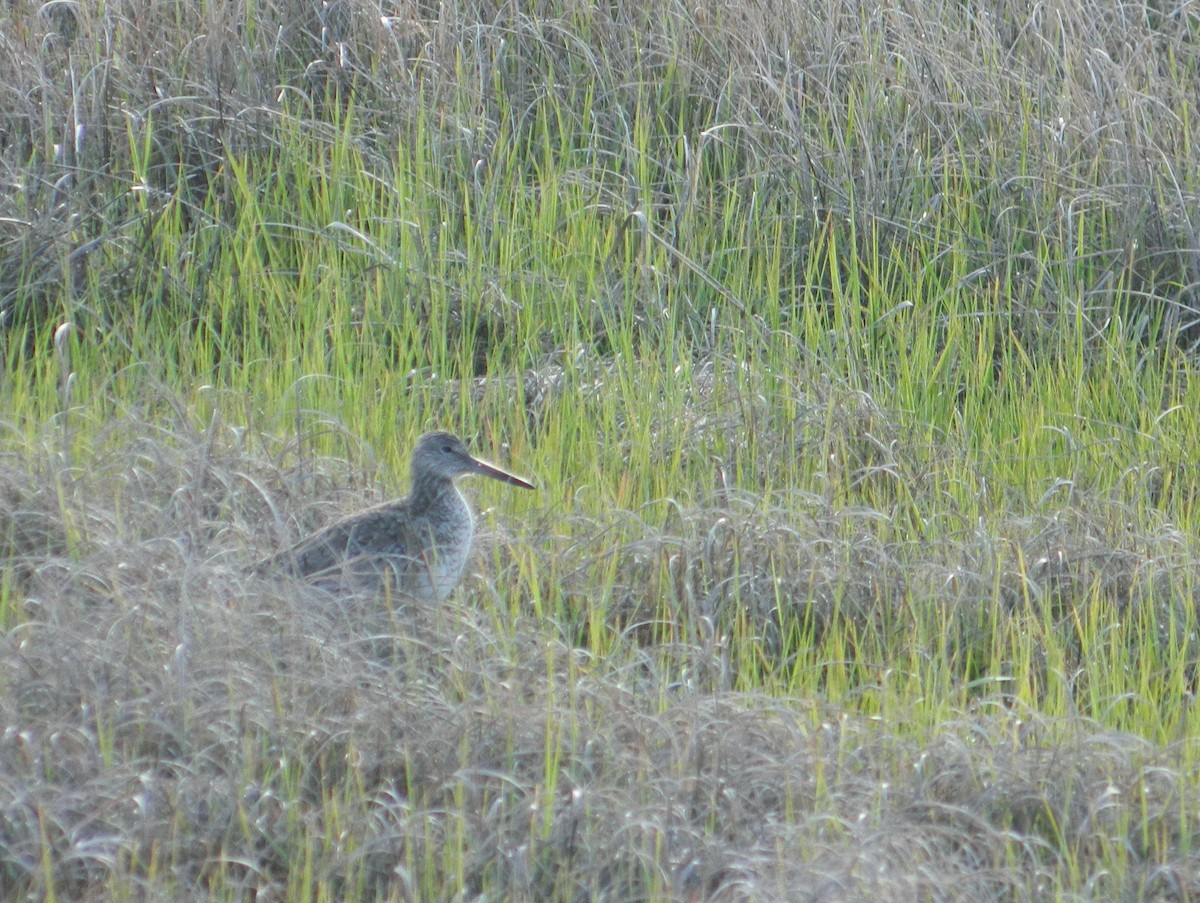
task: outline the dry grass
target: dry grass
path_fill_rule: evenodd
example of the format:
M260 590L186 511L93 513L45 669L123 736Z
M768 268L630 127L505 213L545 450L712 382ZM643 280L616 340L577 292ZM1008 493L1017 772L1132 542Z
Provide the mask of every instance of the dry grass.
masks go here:
M1196 10L1137 2L696 3L150 2L51 3L0 10L0 421L0 896L11 899L341 901L1198 900L1197 597L1197 327ZM440 423L539 476L540 502L480 493L484 531L471 577L444 607L329 595L303 584L248 575L246 566L317 525L396 490L410 436Z
M956 693L958 704L935 703L931 733L914 727L931 716L919 696L873 716L868 681L851 697L738 690L731 610L766 627L779 618L772 599L822 608L836 595L840 636L864 629L887 606L889 629L927 636L913 605L950 607L967 621L1019 567L1016 543L975 535L954 551L874 541L863 521L788 520L783 511L737 499L675 512L673 536L658 535L619 514L591 525L599 539L561 545L582 530L548 515L532 529L559 553L528 546L525 528L490 534L491 551L459 599L437 609L387 608L381 600L338 601L304 585L244 576L268 497L286 511L287 471L222 430L206 434L126 422L86 472L26 460L6 477L7 517L50 506L45 486L63 485L61 510L76 513L76 546L9 544L25 565L23 592L10 588L0 678L0 877L5 895L156 899L311 898L450 899L456 894L512 899L903 900L1049 899L1078 892L1110 899L1193 899L1200 891L1191 840L1196 800L1193 742L1155 743L1076 715L1039 714L1009 690ZM654 643L581 645L564 641L565 624L495 609L498 571L542 554L568 556L559 570L580 573L619 559L610 613L632 639L639 604L655 611ZM1084 560L1057 588L1064 600L1083 599L1109 566L1128 578L1137 568L1114 557ZM1083 518L1056 526L1053 543L1020 523L1009 528L1028 545L1085 548L1095 540ZM954 656L928 649L953 672ZM516 585L513 599L539 596ZM1169 577L1165 562L1146 579ZM330 470L341 486L357 478ZM664 570L643 563L671 556Z
M443 170L427 186L440 205L441 240L501 242L506 222L487 222L502 194L492 180L537 179L538 154L552 153L564 168L544 190L584 189L593 207L622 217L639 210L669 246L725 284L731 247L756 254L756 236L785 229L779 288L786 294L816 280L827 291L861 273L823 271L807 258L809 242L846 223L843 239L888 268L912 262L930 277L989 295L994 281L1024 309L1068 307L1079 294L1102 320L1123 288L1142 302L1144 314L1193 334L1196 231L1189 203L1191 78L1197 66L1193 15L1187 5L1162 13L1144 4L1073 2L1052 11L1009 2L888 4L870 10L797 2L688 7L668 0L632 6L378 3L353 0L322 6L296 0L260 4L46 4L35 14L6 13L0 100L3 255L0 309L11 326L53 319L60 293L84 304L88 284L114 297L146 294L186 311L221 287L160 270L188 267L162 231L169 222L189 231L239 226L239 167L286 156L291 126L318 143L337 143L340 116L353 122L353 148L384 183L396 163L393 147L428 145ZM704 217L742 206L752 191L763 224L707 242ZM416 280L455 283L430 235L406 260ZM956 251L924 266L922 242ZM498 309L485 324L493 334L506 326ZM109 308L90 312L102 322L122 314Z

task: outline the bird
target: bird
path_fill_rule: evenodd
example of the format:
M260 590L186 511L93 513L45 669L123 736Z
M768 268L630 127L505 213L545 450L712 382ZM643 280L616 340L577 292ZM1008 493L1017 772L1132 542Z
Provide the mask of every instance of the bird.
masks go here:
M257 573L281 572L307 580L329 591L377 592L387 585L395 594L420 602L443 602L458 585L469 556L476 525L473 512L454 481L459 477L476 473L507 484L531 490L536 488L533 483L472 456L461 439L448 431L433 431L420 436L411 455L411 487L408 496L353 513L322 528L255 566Z

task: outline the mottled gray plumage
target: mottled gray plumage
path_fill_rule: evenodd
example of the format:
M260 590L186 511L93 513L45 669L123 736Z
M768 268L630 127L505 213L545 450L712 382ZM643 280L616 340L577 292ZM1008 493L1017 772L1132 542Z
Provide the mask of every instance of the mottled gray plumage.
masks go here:
M332 523L256 566L259 572L277 570L308 578L329 590L376 591L386 580L397 594L423 601L442 601L458 583L469 556L474 530L474 514L454 482L461 475L478 474L528 489L534 488L529 482L472 457L460 439L450 433L441 431L424 434L414 448L411 465L411 490L407 497L367 509Z

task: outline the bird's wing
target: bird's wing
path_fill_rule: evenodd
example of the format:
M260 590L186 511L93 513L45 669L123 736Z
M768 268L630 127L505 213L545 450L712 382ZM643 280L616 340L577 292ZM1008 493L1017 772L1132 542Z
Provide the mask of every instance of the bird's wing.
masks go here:
M401 559L407 554L407 550L419 548L410 530L405 528L406 520L390 506L379 506L353 515L328 525L267 560L261 567L269 569L273 566L299 576L310 576L344 567L355 559L378 556Z

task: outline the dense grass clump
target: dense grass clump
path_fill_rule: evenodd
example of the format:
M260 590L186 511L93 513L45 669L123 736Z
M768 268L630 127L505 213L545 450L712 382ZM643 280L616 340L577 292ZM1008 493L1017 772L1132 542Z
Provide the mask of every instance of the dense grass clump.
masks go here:
M1200 898L1196 710L1199 566L1197 337L1197 16L1187 5L1010 2L645 4L336 2L55 3L0 10L0 182L0 896L14 899L377 900L1190 900ZM443 606L330 594L250 566L330 518L402 492L415 436L436 425L464 434L475 451L537 477L538 495L473 486L483 534L463 587Z

